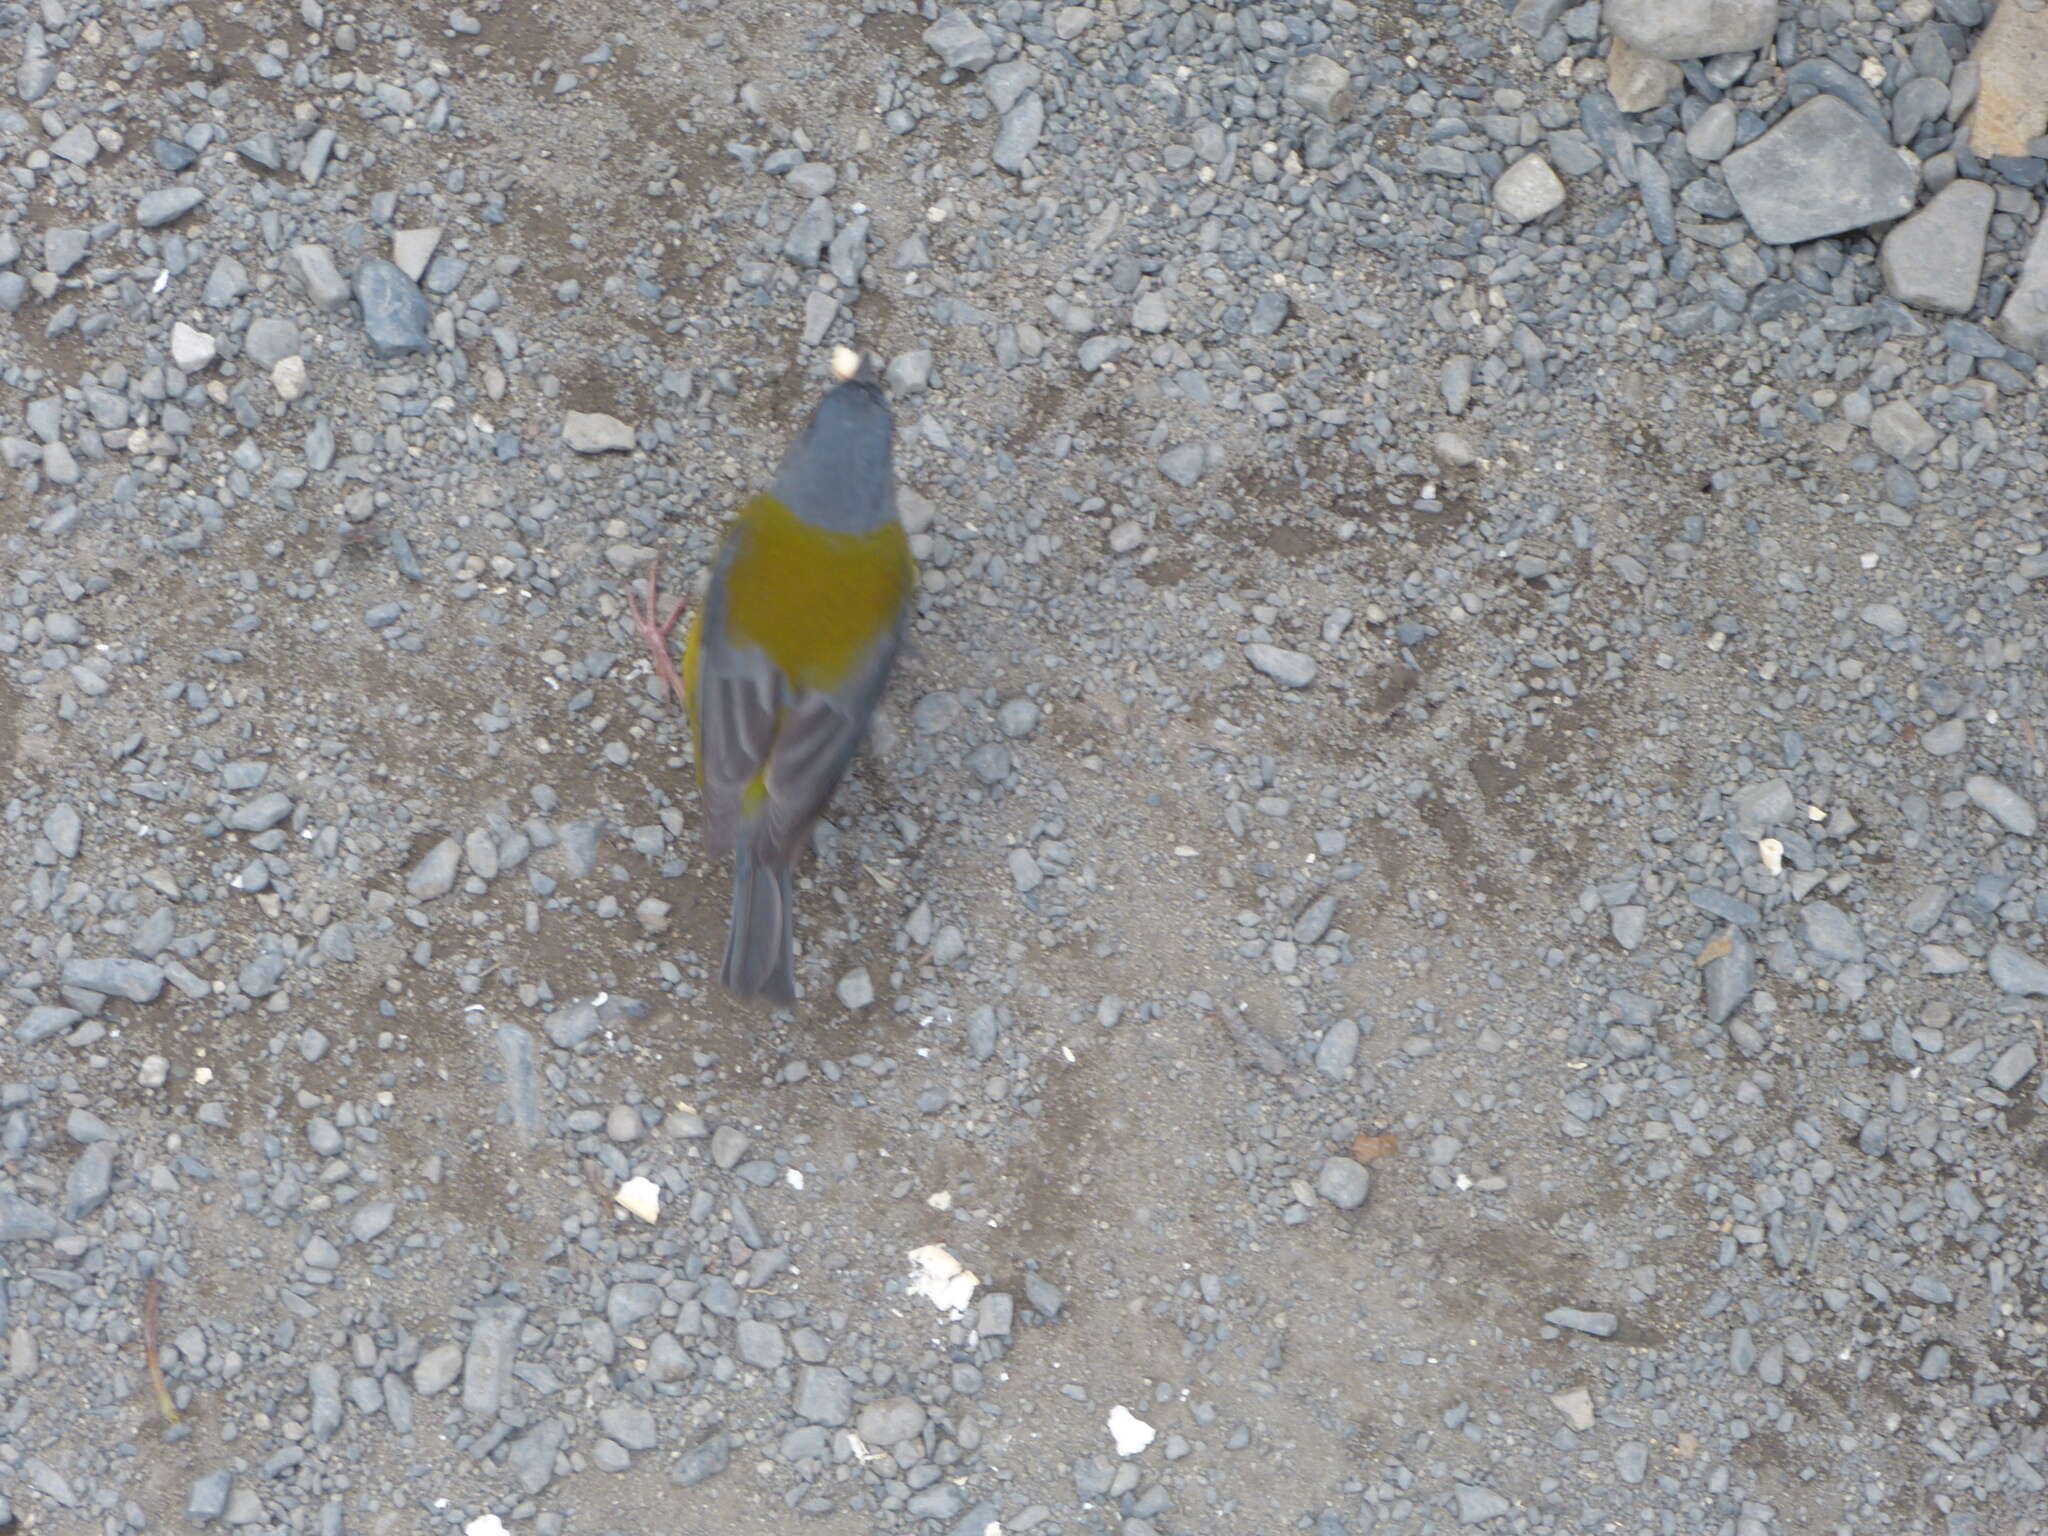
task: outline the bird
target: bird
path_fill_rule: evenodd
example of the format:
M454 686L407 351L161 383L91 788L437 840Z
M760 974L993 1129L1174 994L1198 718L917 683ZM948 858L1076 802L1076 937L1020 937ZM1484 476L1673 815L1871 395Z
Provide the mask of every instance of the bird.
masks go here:
M810 830L860 747L902 647L918 578L897 509L892 450L893 417L870 358L842 346L831 357L834 379L785 453L768 489L745 500L726 527L677 659L671 637L690 600L685 596L662 612L658 559L650 568L644 602L629 589L629 609L658 675L690 719L709 848L734 859L731 913L720 983L738 997L794 1002L793 870Z

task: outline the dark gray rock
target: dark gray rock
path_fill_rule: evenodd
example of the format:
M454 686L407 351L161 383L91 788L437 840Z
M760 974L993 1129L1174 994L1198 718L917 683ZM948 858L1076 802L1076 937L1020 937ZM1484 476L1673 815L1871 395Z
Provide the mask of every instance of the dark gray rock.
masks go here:
M486 1418L495 1414L503 1402L508 1387L519 1334L526 1315L524 1306L499 1302L481 1309L474 1321L464 1361L462 1399L465 1410Z
M1730 154L1723 164L1727 184L1756 236L1769 244L1795 244L1901 217L1912 211L1918 179L1869 120L1835 96L1821 95L1793 111L1759 139Z
M74 1164L67 1179L63 1211L66 1219L74 1222L82 1220L103 1205L111 1193L115 1151L112 1142L95 1142L87 1147Z
M834 1367L807 1365L800 1371L793 1401L793 1412L809 1422L831 1426L843 1426L851 1420L853 1401L852 1385L844 1374Z
M429 347L430 307L417 285L394 264L381 258L363 261L353 274L352 289L361 311L371 354L381 359L425 351Z
M730 1445L728 1438L723 1432L715 1432L681 1456L670 1471L670 1482L679 1487L692 1487L707 1481L723 1472L729 1463Z
M1701 969L1705 1008L1710 1023L1723 1024L1749 996L1754 986L1756 957L1754 947L1741 928L1728 928L1711 943L1718 946L1725 940L1726 948Z

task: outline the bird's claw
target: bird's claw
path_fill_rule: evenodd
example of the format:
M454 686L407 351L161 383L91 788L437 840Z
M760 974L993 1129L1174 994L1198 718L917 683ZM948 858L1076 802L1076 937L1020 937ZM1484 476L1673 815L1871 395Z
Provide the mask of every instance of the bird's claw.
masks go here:
M626 597L627 605L635 626L647 648L654 671L663 681L679 706L687 707L684 686L675 666L669 638L688 606L688 596L678 598L664 617L659 612L659 560L650 565L646 596L643 603L629 583Z

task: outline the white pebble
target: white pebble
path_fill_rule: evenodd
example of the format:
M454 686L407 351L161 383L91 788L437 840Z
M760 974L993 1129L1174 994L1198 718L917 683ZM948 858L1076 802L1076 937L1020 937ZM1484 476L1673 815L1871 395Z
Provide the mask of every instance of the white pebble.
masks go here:
M305 362L300 356L292 355L279 360L271 371L271 384L281 399L289 403L302 397L308 389L308 375Z
M1119 1456L1127 1457L1139 1454L1151 1444L1156 1436L1154 1427L1139 1419L1120 1403L1112 1407L1107 1423Z
M219 356L214 338L181 321L172 326L170 348L172 360L181 371L190 374L208 366Z
M614 1197L616 1203L630 1214L651 1225L659 1219L660 1187L645 1176L635 1176L622 1185Z

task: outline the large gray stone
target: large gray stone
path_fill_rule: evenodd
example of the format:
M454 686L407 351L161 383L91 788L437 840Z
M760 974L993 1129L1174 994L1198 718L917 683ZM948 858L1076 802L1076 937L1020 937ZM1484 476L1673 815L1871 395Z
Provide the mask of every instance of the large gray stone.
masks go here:
M1492 193L1494 205L1504 216L1518 223L1527 223L1543 217L1563 204L1566 189L1546 159L1539 154L1530 153L1515 161L1495 182Z
M2000 339L2010 346L2029 353L2039 360L2048 361L2048 218L2037 225L2019 276L1998 318L1995 328Z
M1988 958L1988 968L1992 982L2005 994L2021 997L2048 997L2048 966L2015 945L2001 942L1993 945Z
M44 1210L4 1190L0 1190L0 1243L53 1240L63 1230L57 1220Z
M1917 212L1887 233L1880 250L1880 269L1888 292L1902 303L1952 314L1966 314L1974 305L1979 284L1988 229L1995 202L1994 190L1985 183L1962 178L1949 184Z
M805 1366L800 1372L793 1402L794 1413L809 1422L831 1426L842 1426L850 1421L853 1410L852 1384L842 1372L829 1366Z
M2032 804L2000 780L1984 774L1972 774L1965 779L1964 789L1971 801L1994 818L2007 831L2022 837L2033 838L2038 828L2038 816Z
M1760 49L1772 39L1777 25L1777 0L1605 0L1604 17L1611 30L1642 52L1666 60L1678 61Z
M927 1421L927 1411L914 1398L899 1395L878 1400L862 1407L857 1420L857 1431L864 1442L873 1448L888 1448L921 1434Z
M244 336L244 354L266 370L284 359L299 354L301 347L301 337L296 324L285 318L266 316L253 320Z
M485 1418L496 1415L510 1386L512 1366L527 1309L517 1304L498 1303L479 1309L464 1358L462 1404L466 1412Z
M1803 909L1803 930L1807 946L1826 958L1844 962L1860 962L1866 957L1867 949L1861 930L1853 919L1832 904L1824 901L1814 901Z
M923 40L946 67L973 72L984 69L994 61L994 44L985 31L958 8L948 11L922 34Z
M990 154L991 162L1000 169L1014 175L1022 175L1027 168L1030 156L1041 140L1045 118L1043 103L1037 92L1027 94L1005 114Z
M1891 401L1873 411L1869 426L1873 442L1891 457L1906 462L1917 460L1933 450L1940 441L1940 433L1909 401Z
M1362 1206L1370 1193L1371 1178L1369 1170L1352 1158L1330 1157L1320 1167L1315 1183L1315 1192L1339 1209L1352 1210Z
M1759 139L1729 155L1724 164L1727 185L1756 236L1769 244L1797 244L1910 214L1919 177L1866 118L1836 96L1820 95L1793 111Z
M1351 114L1356 102L1349 70L1337 61L1322 55L1312 54L1298 58L1290 67L1283 83L1283 94L1289 102L1310 115L1328 122L1340 122Z
M65 984L140 1004L152 1003L161 993L164 982L163 970L155 964L125 957L74 958L64 964L62 975Z
M201 189L189 185L152 190L138 200L136 212L137 221L143 228L157 228L174 221L198 206L206 199Z
M568 411L564 415L563 437L568 446L579 454L592 454L617 451L631 451L635 445L634 431L628 424L609 414Z
M691 1487L706 1481L724 1471L730 1460L730 1440L723 1431L715 1432L683 1454L670 1470L670 1481L678 1487Z
M1704 1002L1709 1022L1717 1025L1725 1022L1748 997L1754 986L1756 956L1754 947L1740 929L1732 927L1723 931L1729 947L1701 968Z
M1624 113L1635 114L1657 110L1683 87L1684 74L1678 65L1636 48L1618 35L1610 40L1607 57L1608 87L1616 106Z

